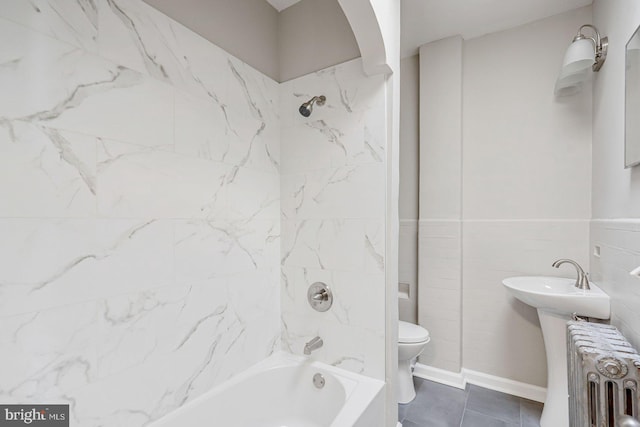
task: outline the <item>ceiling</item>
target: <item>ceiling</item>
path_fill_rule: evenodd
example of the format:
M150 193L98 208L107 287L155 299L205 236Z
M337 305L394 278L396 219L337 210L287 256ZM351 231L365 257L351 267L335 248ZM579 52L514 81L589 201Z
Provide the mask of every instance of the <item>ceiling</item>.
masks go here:
M477 37L486 34L507 29L591 4L593 0L401 0L402 11L401 36L402 58L416 54L419 46L426 43L459 34L466 39Z
M279 12L291 6L296 3L297 3L302 0L265 0L269 3Z
M401 2L402 13L401 26L401 54L403 58L416 54L419 46L429 42L460 34L463 38L468 39L511 28L591 4L593 0L396 0ZM302 0L265 0L280 12Z

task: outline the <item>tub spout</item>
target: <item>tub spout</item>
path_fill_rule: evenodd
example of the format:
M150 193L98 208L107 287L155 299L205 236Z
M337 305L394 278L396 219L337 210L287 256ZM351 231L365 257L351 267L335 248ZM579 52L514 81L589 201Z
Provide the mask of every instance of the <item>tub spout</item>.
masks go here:
M317 336L305 344L304 350L304 354L306 355L310 355L312 351L316 350L323 346L323 340L318 336Z

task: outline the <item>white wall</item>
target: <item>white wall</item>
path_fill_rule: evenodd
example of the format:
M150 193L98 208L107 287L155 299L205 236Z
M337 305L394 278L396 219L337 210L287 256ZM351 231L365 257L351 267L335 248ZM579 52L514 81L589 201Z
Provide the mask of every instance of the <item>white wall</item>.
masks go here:
M454 95L457 66L449 65L431 85L449 89L441 93L425 93L421 86L421 131L425 126L430 132L426 138L421 134L420 239L419 268L421 324L430 330L451 331L450 336L455 336L460 320L462 324L461 348L452 341L434 356L426 352L421 361L444 369L457 370L456 359L461 357L464 368L544 387L546 380L544 346L535 310L509 296L500 282L504 277L519 275L573 275L572 271L557 271L550 266L553 260L565 256L587 265L590 210L591 162L590 89L572 98L554 99L553 88L566 47L578 27L591 21L591 7L586 7L509 30L463 42L461 62L463 71L457 90L461 88L462 112L455 117L449 108L458 96ZM423 46L420 63L432 73L437 63L459 54L454 46L434 57L433 49L445 40ZM430 283L450 283L436 292L427 286L430 296L424 295L423 270ZM421 67L421 85L435 77L425 75ZM457 128L462 130L462 145L456 143ZM462 301L462 314L456 314L460 297ZM462 218L460 229L456 219L460 214Z
M640 23L640 6L636 1L620 0L614 2L595 0L593 8L593 22L602 34L609 37L609 52L605 63L599 73L595 76L593 88L593 221L591 227L591 262L592 278L600 283L604 289L611 297L612 321L636 347L640 347L640 281L628 275L630 271L640 265L640 168L624 169L624 146L625 100L624 93L625 71L625 45ZM595 246L600 246L600 258L593 255Z
M456 372L460 370L462 361L461 346L462 319L461 302L462 293L461 270L461 223L462 90L462 65L463 41L461 37L451 37L420 47L420 210L418 253L418 302L419 323L429 329L431 341L420 358L420 362L439 368Z
M586 7L510 30L467 41L464 48L463 109L463 271L463 366L467 368L543 387L547 381L544 348L535 310L509 296L500 282L504 277L519 275L574 275L573 270L555 270L550 264L557 258L571 258L586 266L588 259L588 221L590 217L591 147L590 113L591 109L591 94L589 90L568 99L554 99L553 88L566 47L578 27L591 21L591 7Z
M399 198L399 215L401 220L410 219L418 219L419 211L419 173L420 165L419 150L420 136L419 132L420 90L419 82L420 78L420 69L419 56L415 55L401 60L400 127L400 178L401 184Z
M0 381L0 398L3 402L72 403L72 425L144 425L176 408L280 348L280 249L278 84L140 1L122 0L96 2L98 9L82 8L91 4L63 1L39 2L37 11L30 2L4 0L0 15L0 63L13 65L0 69L0 154L0 233L0 352L4 369Z
M400 166L399 170L400 176L399 207L400 223L399 246L399 282L409 285L410 299L399 299L400 319L417 324L418 299L417 292L418 269L417 265L418 237L418 213L419 165L420 161L419 154L419 57L415 55L401 60L400 151Z

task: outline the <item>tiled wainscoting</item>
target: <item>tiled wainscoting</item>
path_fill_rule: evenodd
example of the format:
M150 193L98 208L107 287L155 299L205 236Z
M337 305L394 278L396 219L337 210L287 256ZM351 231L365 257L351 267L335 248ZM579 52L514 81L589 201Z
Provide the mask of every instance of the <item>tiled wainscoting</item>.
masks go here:
M591 225L591 248L590 279L596 282L611 297L611 323L617 326L635 348L640 348L640 294L640 281L638 277L630 275L630 272L640 266L640 219L618 219L616 220L592 220Z

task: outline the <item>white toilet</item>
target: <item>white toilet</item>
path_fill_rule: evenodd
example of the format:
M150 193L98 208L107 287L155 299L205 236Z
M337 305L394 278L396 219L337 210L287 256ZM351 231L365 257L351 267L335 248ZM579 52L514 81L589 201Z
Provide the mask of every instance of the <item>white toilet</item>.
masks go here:
M414 386L411 365L411 361L422 353L426 345L430 339L428 331L422 327L405 321L399 321L398 358L398 403L405 404L410 402L415 398L416 394Z

